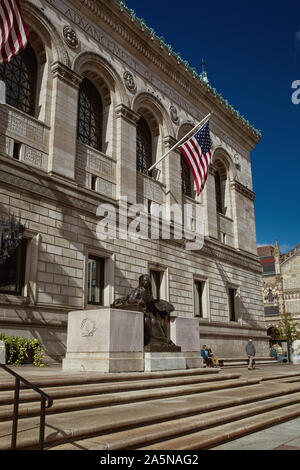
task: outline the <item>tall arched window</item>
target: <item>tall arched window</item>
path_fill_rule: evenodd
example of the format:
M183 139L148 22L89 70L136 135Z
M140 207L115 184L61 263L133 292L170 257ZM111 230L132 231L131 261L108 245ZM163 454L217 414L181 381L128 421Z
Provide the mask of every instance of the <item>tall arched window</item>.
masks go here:
M137 171L141 172L150 176L152 175L148 171L152 164L152 138L151 131L148 124L146 120L141 116L138 123L137 127L136 142L136 167Z
M4 81L6 86L6 103L30 115L34 116L35 112L36 87L37 79L37 61L35 53L29 43L28 43L24 50L19 54L13 57L8 64L0 64L0 80Z
M103 110L102 101L97 89L89 79L84 78L80 85L78 105L78 116L77 137L79 141L101 151L102 149L102 132Z
M182 189L182 193L187 196L189 197L193 197L192 190L191 170L187 162L185 157L181 153L181 163Z
M217 212L230 217L230 198L228 180L227 170L225 165L222 160L217 159L215 162L216 169L215 176L215 193Z
M222 213L223 213L223 204L222 189L221 176L219 171L217 170L215 174L215 190L216 202L217 212Z

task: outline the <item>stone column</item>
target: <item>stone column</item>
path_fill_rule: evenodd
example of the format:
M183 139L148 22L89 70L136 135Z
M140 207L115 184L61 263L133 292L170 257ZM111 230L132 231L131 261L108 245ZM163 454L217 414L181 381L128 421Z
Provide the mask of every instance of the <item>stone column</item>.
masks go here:
M59 62L55 62L50 69L53 75L52 107L51 114L51 122L48 171L52 174L58 175L65 178L74 179L75 173L75 162L77 131L78 95L79 84L83 79L67 67Z
M239 249L241 244L239 234L240 236L240 230L239 209L238 196L236 190L235 184L233 181L230 185L231 193L232 215L233 222L234 240L234 248Z
M254 203L255 193L234 179L230 184L232 207L232 216L233 220L235 248L244 250L257 255L256 233L254 209Z
M135 204L136 202L136 128L140 115L133 111L123 104L116 106L117 127L117 146L116 155L118 164L117 167L117 192L116 196L118 200L122 196L126 196L128 203Z
M4 81L0 80L0 104L5 104L6 102L6 86Z

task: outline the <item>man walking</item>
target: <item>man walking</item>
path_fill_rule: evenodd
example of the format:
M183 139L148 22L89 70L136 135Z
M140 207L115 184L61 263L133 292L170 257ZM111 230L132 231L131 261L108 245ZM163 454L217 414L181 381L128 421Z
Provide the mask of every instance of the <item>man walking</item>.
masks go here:
M252 339L249 339L249 340L246 346L246 353L249 359L248 370L251 370L255 368L254 363L254 357L256 353L254 344L253 343Z

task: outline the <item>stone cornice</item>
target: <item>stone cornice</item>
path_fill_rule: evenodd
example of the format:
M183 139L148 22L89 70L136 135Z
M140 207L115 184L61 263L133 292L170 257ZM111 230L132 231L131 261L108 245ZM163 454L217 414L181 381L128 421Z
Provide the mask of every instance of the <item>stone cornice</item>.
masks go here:
M254 192L245 186L241 183L236 180L235 180L230 184L231 188L235 190L244 196L253 201L254 201L255 197L256 196Z
M175 145L176 145L177 141L175 138L169 135L164 137L163 142L166 147L170 149ZM174 150L179 152L181 151L177 148L177 149Z
M53 75L53 77L58 77L68 84L76 88L78 88L82 80L82 77L77 74L68 67L65 65L59 62L54 62L51 66L51 72Z
M227 263L229 264L233 264L251 271L257 274L262 274L262 269L261 264L258 257L250 253L242 252L230 247L210 238L205 238L205 242L200 254L205 254L205 255ZM230 280L227 281L230 282Z
M129 108L125 105L123 104L121 104L116 107L115 111L118 118L121 117L128 121L130 123L136 126L140 118L140 115Z
M108 5L101 0L68 0L81 10L84 8L85 12L95 24L95 18L99 18L104 24L107 30L112 31L120 36L120 44L126 43L127 48L132 50L134 54L141 57L154 66L167 77L168 82L172 81L180 91L181 94L183 91L188 100L190 98L196 103L201 104L200 108L204 117L209 111L213 111L222 118L222 127L227 125L229 120L234 123L233 131L238 134L240 139L248 141L249 147L254 148L260 139L260 136L240 114L234 110L222 96L218 94L211 86L208 86L200 81L197 74L196 75L183 63L181 58L177 57L172 54L161 44L149 36L148 28L135 21L134 16L130 16L126 8L114 1L110 1Z

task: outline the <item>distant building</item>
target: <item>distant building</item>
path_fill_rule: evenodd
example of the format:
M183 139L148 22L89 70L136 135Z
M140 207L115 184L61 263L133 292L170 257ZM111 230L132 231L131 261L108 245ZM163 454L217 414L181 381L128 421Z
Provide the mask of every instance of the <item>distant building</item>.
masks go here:
M262 265L263 273L264 301L264 305L265 319L269 330L278 323L281 314L286 313L291 313L296 320L299 320L299 329L300 327L300 244L295 247L286 254L281 254L277 240L275 246L269 245L258 247L258 253Z

